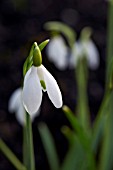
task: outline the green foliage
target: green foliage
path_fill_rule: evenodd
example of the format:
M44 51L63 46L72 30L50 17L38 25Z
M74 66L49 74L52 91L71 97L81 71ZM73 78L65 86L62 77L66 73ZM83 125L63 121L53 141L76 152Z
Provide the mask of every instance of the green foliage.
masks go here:
M59 161L55 146L53 138L47 126L43 123L41 123L41 125L40 123L38 127L41 137L44 147L46 153L48 157L48 160L51 170L58 170L60 169L59 165Z

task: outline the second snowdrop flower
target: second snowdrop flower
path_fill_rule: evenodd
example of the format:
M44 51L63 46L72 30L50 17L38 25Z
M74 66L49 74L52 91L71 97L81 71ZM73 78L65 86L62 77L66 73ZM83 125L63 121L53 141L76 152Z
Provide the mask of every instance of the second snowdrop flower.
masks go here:
M46 90L51 101L54 105L57 109L58 108L62 107L62 97L61 92L57 83L53 76L52 76L42 64L42 58L40 50L38 46L37 44L33 52L33 64L29 70L27 72L24 79L23 94L23 103L26 110L30 115L34 114L39 108L41 104L42 100L42 89L45 93Z
M98 68L99 64L99 53L96 46L95 45L91 39L89 37L89 39L85 41L86 40L82 41L82 40L75 43L74 47L73 45L72 53L70 57L70 67L73 68L77 65L78 60L84 56L87 58L88 65L90 68L90 69L94 70Z
M68 64L67 55L68 57L68 49L63 38L59 35L58 35L54 37L53 37L47 47L47 53L49 59L51 59L49 60L53 62L58 69L63 70L67 68Z
M19 88L15 90L12 94L9 100L9 102L8 106L9 112L14 113L15 111L16 117L18 121L21 125L24 125L26 121L25 120L25 111L22 100L22 88ZM40 111L40 108L37 112L31 115L31 120L33 121L36 116L39 115Z

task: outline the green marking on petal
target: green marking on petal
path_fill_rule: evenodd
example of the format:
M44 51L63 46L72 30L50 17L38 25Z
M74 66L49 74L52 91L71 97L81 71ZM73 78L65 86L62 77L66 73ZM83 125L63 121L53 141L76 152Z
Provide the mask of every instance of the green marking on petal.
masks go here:
M40 80L41 86L42 86L45 91L46 89L46 85L44 81L42 80Z

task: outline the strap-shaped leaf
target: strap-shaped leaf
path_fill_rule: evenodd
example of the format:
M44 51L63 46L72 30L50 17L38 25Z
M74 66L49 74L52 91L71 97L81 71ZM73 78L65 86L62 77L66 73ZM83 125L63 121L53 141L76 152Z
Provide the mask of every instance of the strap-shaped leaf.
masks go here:
M59 165L59 161L58 156L56 150L56 149L53 138L47 126L45 125L47 124L41 123L40 124L38 127L42 141L44 147L48 160L51 170L58 170L60 169Z

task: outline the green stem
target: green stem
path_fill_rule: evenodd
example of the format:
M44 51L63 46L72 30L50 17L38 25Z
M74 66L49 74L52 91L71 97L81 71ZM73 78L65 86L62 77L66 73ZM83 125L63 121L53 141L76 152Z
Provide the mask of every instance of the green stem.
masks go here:
M76 70L76 76L77 86L78 94L77 107L77 111L78 117L82 125L86 132L89 132L90 130L90 121L89 108L88 104L87 89L87 75L88 77L87 73L88 75L87 63L85 58L83 58L79 60L78 63Z
M28 166L27 164L28 156L30 155L26 154L28 150L28 146L27 135L27 131L26 124L24 124L23 129L23 162L26 167Z
M27 170L35 170L35 166L34 151L33 141L32 128L32 124L30 116L26 111L26 123L24 129L24 136L23 147L24 145L23 150L23 156L24 162L27 167Z
M14 154L7 146L3 141L4 140L0 139L0 149L4 154L10 161L17 170L26 170L26 168Z

